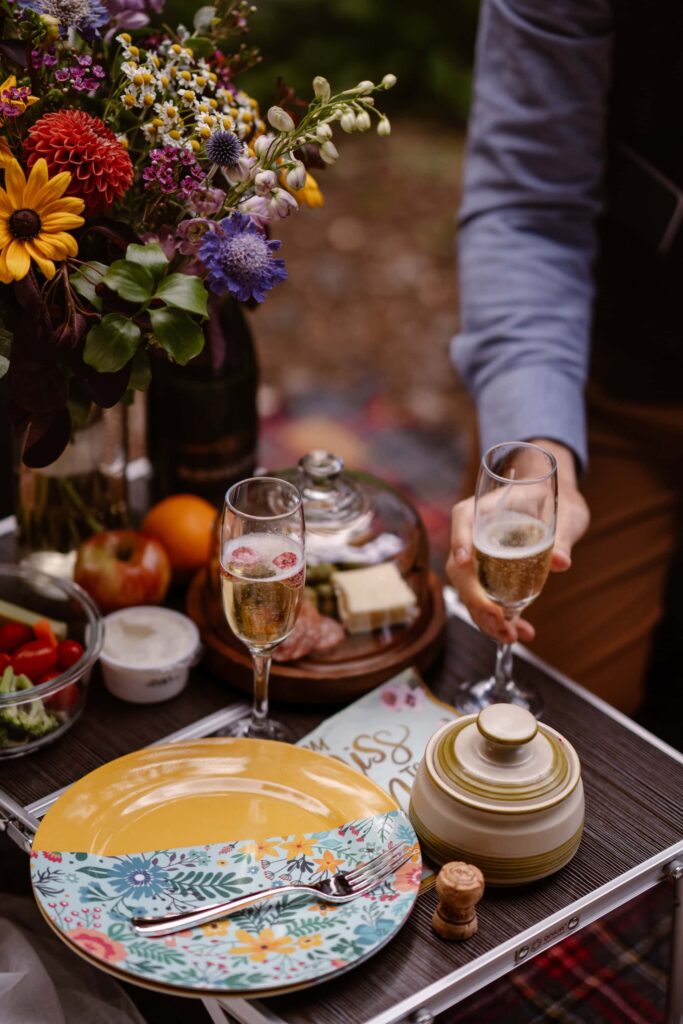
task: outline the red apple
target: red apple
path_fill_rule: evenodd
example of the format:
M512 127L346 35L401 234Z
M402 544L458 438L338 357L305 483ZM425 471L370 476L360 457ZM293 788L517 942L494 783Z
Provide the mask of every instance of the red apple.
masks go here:
M95 534L81 544L78 550L74 574L75 581L86 590L105 614L124 607L145 604L160 604L165 597L170 580L171 570L168 556L160 543L152 538L133 530L112 530Z

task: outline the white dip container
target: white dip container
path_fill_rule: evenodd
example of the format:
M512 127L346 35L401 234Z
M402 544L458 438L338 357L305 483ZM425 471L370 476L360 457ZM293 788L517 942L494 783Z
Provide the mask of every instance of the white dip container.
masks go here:
M152 703L166 700L179 694L187 684L190 667L198 661L201 651L199 633L194 623L180 612L158 606L139 606L122 609L104 617L104 641L100 658L105 686L115 696L134 703Z

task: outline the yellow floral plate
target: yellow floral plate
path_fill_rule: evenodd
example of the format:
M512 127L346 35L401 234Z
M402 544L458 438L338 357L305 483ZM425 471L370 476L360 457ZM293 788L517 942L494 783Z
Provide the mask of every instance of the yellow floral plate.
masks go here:
M90 961L124 979L177 994L253 997L284 992L319 982L366 959L389 941L409 916L419 888L421 865L414 829L392 799L374 783L342 763L312 751L268 741L224 739L195 741L145 749L107 764L73 785L46 815L35 838L31 864L33 891L46 919L70 947ZM390 844L411 847L414 857L373 893L337 908L306 899L272 901L231 918L165 938L140 938L129 926L129 916L187 909L282 881L316 881L364 862Z

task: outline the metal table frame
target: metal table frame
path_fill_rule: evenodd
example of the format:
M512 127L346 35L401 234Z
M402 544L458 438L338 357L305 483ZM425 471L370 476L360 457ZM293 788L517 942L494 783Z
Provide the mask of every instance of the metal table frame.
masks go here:
M435 1017L564 938L668 879L672 883L673 903L673 922L667 1024L683 1024L683 839L623 874L462 967L445 975L440 981L415 992L412 996L366 1020L361 1024L431 1024ZM683 755L580 686L537 658L522 646L516 644L515 655L540 668L551 678L682 765ZM25 851L30 851L32 838L41 818L63 790L59 790L23 807L0 790L0 827ZM226 1024L231 1020L243 1024L286 1024L285 1019L275 1014L260 1001L235 998L201 1000L209 1017L216 1024ZM249 713L247 704L237 702L155 742L164 743L206 736ZM452 589L447 587L445 593L447 612L469 621L469 617Z

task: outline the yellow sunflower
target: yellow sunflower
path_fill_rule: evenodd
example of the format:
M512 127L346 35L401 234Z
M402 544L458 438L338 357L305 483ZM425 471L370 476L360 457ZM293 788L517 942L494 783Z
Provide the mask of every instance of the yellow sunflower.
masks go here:
M13 154L6 140L0 137L0 169L4 169L14 158Z
M55 273L55 263L78 253L77 241L67 232L84 224L84 219L79 215L84 207L83 199L63 196L71 181L70 172L62 172L49 179L46 161L41 158L34 164L27 182L24 172L16 160L12 159L5 167L5 189L0 188L0 282L5 283L23 279L29 271L32 258L45 277L51 279Z

